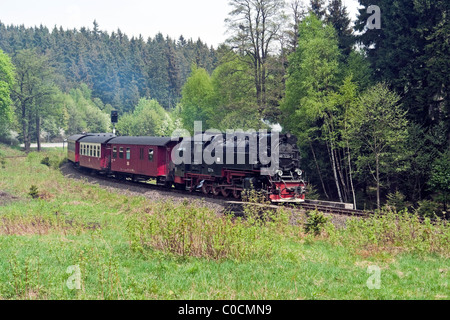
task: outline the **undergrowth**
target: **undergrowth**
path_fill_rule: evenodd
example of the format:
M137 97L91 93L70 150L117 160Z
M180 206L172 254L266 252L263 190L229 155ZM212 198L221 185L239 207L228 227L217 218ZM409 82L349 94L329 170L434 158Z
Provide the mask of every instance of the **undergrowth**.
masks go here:
M366 219L359 219L355 218L347 220L346 228L332 233L330 239L333 243L352 248L359 251L365 250L369 250L373 252L386 251L393 253L407 252L423 254L436 253L446 257L450 257L450 224L446 221L438 220L431 222L430 218L421 219L418 215L410 213L406 210L401 211L398 213L392 211L386 210L380 214L372 216Z
M150 250L159 250L172 255L183 257L198 257L216 260L230 259L243 260L264 258L268 259L273 256L276 245L282 235L277 229L286 224L287 218L286 214L281 211L271 217L270 221L253 216L248 216L244 219L226 215L218 217L212 210L192 205L186 201L183 205L176 206L171 201L155 203L145 213L135 212L128 218L127 228L132 250L143 252Z

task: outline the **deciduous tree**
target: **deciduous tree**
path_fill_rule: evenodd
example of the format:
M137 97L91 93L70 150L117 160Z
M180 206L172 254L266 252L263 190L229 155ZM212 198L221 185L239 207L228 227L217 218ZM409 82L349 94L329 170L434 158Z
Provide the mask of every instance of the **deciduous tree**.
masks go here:
M376 184L377 194L377 208L381 209L381 200L380 193L383 176L387 176L393 172L402 169L397 166L399 162L405 155L404 148L404 144L407 138L407 127L406 112L402 110L400 103L399 105L400 98L397 94L389 90L385 84L378 84L368 89L359 99L352 110L349 120L349 126L350 142L358 155L357 162L358 168L363 170L368 168Z

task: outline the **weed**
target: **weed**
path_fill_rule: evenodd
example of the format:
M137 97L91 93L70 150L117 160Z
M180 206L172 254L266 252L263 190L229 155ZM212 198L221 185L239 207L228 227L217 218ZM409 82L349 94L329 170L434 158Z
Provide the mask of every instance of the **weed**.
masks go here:
M450 240L450 225L445 221L438 220L434 223L427 217L423 222L417 215L409 213L406 209L398 213L384 210L381 215L375 215L366 219L349 219L347 222L347 228L342 231L340 241L342 245L358 249L369 247L373 250L393 252L437 253L445 256L449 256L448 244Z
M172 202L168 201L155 204L149 213L135 213L129 217L127 225L132 249L142 252L149 249L160 250L172 255L184 257L202 257L215 260L230 259L250 259L263 256L270 256L273 252L273 242L276 238L276 234L271 232L274 222L264 225L261 220L250 217L243 219L230 216L217 217L213 211L190 204L175 206Z

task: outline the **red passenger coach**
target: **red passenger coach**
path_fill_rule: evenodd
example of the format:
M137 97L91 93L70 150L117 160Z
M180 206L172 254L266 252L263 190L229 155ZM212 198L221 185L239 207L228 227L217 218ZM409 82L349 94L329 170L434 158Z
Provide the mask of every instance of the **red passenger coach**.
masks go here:
M107 142L116 137L112 134L98 134L82 137L84 138L79 139L79 166L101 171L109 170L109 164L110 156L109 151L107 148Z
M172 182L174 177L169 177L171 163L171 154L173 147L179 142L174 142L168 137L117 137L108 142L108 147L111 153L111 172L121 174L128 177L145 179L152 178L157 178L159 183Z
M76 164L80 163L79 162L79 140L82 138L87 136L87 134L76 134L78 135L74 135L67 138L68 146L68 160Z

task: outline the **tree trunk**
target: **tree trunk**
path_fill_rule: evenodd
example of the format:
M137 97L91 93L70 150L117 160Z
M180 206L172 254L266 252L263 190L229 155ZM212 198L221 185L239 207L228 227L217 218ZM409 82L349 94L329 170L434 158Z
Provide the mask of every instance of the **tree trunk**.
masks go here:
M334 153L331 145L331 152L327 141L327 147L329 154L331 158L333 172L338 194L340 202L343 203L343 200L340 187L336 169Z
M26 107L25 103L22 102L22 127L24 144L25 152L29 152L30 150L30 144L28 132L28 126L26 114Z
M376 153L376 175L377 193L377 207L379 211L381 209L380 192L380 185L379 168L379 155L380 154Z
M316 157L315 152L312 145L311 141L309 141L309 142L313 157L317 170L319 178L321 182L324 193L327 199L329 199L329 195L327 193L323 180L318 163Z
M335 155L337 171L338 171L340 180L341 180L343 191L344 201L347 202L348 198L348 188L347 188L340 164L341 161L339 153L335 148Z
M40 120L41 120L39 115L37 112L36 117L36 135L37 147L37 151L40 152L41 150L40 132Z
M356 210L357 208L355 193L352 176L352 170L351 161L350 150L348 142L348 139L347 142L347 151L349 170L349 175L351 188L353 200L354 209Z

